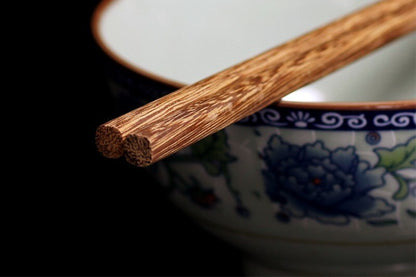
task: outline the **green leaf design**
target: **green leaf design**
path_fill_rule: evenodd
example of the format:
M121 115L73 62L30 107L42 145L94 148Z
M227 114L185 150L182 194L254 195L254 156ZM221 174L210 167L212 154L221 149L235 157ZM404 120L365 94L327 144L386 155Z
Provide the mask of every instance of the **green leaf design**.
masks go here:
M384 167L388 172L392 173L398 170L408 168L414 168L416 164L416 137L413 137L405 144L398 145L391 149L381 148L375 149L376 154L380 157L377 167Z
M395 200L403 200L408 196L409 192L409 181L398 174L397 171L404 169L411 168L415 168L416 164L416 137L412 137L404 144L400 144L390 149L384 148L378 148L373 151L379 156L379 160L375 167L382 167L386 169L397 181L399 185L398 190L394 193L393 198Z
M397 174L393 174L393 177L397 180L399 184L399 188L395 193L393 196L393 199L398 200L402 200L406 198L408 196L409 192L409 187L407 184L407 180Z
M228 153L229 147L227 143L227 137L225 131L219 131L197 143L193 144L191 147L192 155L200 161L208 174L216 176L220 175L224 175L228 182L229 176L228 171L227 164L232 162L237 159Z

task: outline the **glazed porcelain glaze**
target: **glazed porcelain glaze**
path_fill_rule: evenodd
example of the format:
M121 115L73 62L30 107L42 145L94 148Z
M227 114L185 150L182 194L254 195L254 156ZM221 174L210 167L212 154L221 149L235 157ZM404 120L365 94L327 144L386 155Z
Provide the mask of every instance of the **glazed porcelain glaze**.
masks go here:
M195 1L189 0L140 0L122 0L111 4L112 8L105 11L98 31L104 44L118 57L134 68L138 68L166 79L184 84L190 84L298 36L354 10L376 1L343 0L333 1L324 0L304 1L282 0L226 0ZM288 100L314 101L365 101L398 100L415 98L416 85L414 78L416 70L415 60L416 36L412 35L405 38L331 75L303 89L301 93L297 93L287 97Z
M416 202L416 36L412 34L400 39L346 67L289 95L281 103L270 106L158 163L152 169L159 182L170 191L171 200L193 219L219 237L241 249L248 256L245 265L247 274L276 274L280 272L310 274L415 274ZM184 0L119 0L102 2L94 16L93 29L96 40L113 63L110 72L110 85L118 101L123 104L139 105L176 89L183 84L190 84L320 26L375 1L351 0L214 0L206 1Z

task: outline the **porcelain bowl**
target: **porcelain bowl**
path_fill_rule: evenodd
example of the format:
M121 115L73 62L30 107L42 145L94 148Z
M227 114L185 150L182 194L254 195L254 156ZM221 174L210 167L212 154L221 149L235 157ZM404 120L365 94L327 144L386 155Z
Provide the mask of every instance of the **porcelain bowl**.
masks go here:
M408 35L332 74L297 91L275 104L270 106L154 165L150 169L161 185L168 190L171 200L201 226L245 252L245 273L259 275L276 274L411 274L415 274L416 202L416 101L415 35ZM102 2L93 14L92 27L95 38L107 57L109 83L121 112L125 112L177 89L185 84L190 84L375 1L331 0L297 1L289 0L214 0L206 1L184 0L120 0Z

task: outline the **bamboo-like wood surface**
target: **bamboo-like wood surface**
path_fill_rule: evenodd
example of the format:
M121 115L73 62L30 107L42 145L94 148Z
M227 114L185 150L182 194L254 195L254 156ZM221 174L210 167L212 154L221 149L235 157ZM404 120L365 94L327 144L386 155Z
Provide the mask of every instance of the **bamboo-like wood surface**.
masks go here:
M416 29L416 0L385 0L360 10L288 42L191 85L181 89L99 126L96 133L96 144L98 149L105 157L114 158L125 156L127 161L137 166L146 166L158 161L232 124L251 114L256 112L279 100L286 95L354 61L391 41Z

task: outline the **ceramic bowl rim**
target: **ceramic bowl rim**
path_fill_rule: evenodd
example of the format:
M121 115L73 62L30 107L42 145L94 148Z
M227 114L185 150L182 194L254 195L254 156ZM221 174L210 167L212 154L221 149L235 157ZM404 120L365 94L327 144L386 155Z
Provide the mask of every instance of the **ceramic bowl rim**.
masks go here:
M378 101L352 102L310 102L286 101L284 100L274 103L279 107L328 110L388 110L411 109L416 108L416 98L414 99L400 100ZM186 84L166 78L160 75L155 74L135 65L126 59L123 58L114 51L105 43L100 34L99 29L100 20L104 12L112 3L118 0L101 0L95 8L92 14L91 21L91 29L93 38L97 44L106 55L114 61L124 67L138 74L163 84L171 86L177 89L185 86Z

